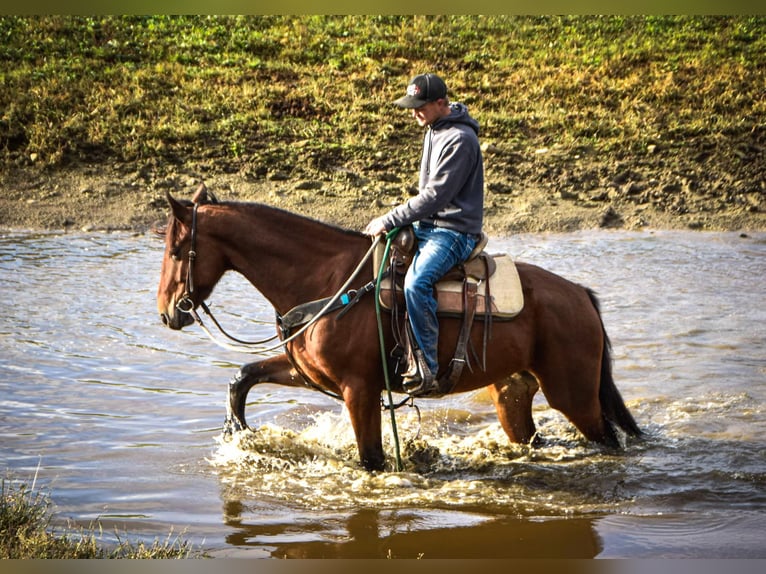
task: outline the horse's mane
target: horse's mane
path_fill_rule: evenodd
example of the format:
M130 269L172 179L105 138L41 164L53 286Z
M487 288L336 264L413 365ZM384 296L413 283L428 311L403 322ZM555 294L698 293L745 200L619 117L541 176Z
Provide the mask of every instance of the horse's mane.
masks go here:
M245 211L254 211L265 212L267 215L291 218L297 218L310 223L320 226L347 236L357 237L364 236L361 232L321 220L314 217L291 211L275 206L259 202L231 201L222 201L217 204L223 207L229 207Z
M361 232L299 213L291 211L275 206L259 202L226 200L228 201L216 201L214 205L231 208L243 211L256 211L266 212L267 216L270 213L272 217L276 216L292 218L297 218L328 229L346 236L357 237L364 236ZM167 222L163 225L157 224L152 229L152 233L158 237L163 238L174 229L175 218L170 214ZM182 204L188 206L192 206L193 202L187 199L177 200Z

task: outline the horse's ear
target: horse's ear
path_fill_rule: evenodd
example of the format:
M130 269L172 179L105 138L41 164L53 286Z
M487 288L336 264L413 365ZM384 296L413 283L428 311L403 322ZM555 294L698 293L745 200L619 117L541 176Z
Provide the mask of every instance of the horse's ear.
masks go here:
M200 183L191 201L196 204L203 205L209 203L218 203L217 199L213 193L209 191L204 183Z
M191 210L189 206L183 204L177 200L168 192L166 192L166 197L174 217L187 226L191 226L192 216Z

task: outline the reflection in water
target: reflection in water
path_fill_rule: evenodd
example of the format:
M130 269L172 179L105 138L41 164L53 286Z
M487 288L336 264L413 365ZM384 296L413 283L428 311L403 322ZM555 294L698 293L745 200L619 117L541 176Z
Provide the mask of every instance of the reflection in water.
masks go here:
M221 471L224 522L232 528L226 542L233 546L258 548L274 557L307 558L370 557L425 558L535 558L542 557L592 558L600 552L601 547L589 516L570 516L579 492L585 498L593 485L584 488L572 474L528 469L521 472L521 465L539 467L541 463L522 462L516 472L503 463L501 455L495 455L496 463L449 472L435 472L428 476L411 472L370 474L356 468L353 452L332 466L315 460L301 464L287 451L282 451L283 460L260 461L255 467L245 462L239 472L233 471L231 464ZM574 472L584 478L589 475L593 481L597 474ZM261 442L274 442L273 437L260 436ZM294 451L301 452L306 445L298 445ZM247 453L242 460L254 461ZM529 511L543 512L540 517Z
M325 513L291 514L287 520L248 520L242 518L243 508L242 502L227 502L224 507L225 523L234 530L227 537L227 544L239 547L251 546L266 550L269 556L276 558L561 558L594 558L603 549L590 518L560 519L532 519L502 516L493 518L482 514L421 509L399 510L364 509L338 516L329 516Z

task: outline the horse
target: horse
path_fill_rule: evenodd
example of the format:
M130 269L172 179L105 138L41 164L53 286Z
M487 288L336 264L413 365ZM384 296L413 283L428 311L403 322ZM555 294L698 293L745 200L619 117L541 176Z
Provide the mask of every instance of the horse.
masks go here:
M207 299L222 276L230 270L241 274L270 302L279 318L303 303L333 296L357 269L351 293L371 283L374 272L371 264L358 268L370 247L370 238L358 232L261 203L218 201L202 184L192 200L178 200L167 194L170 211L167 225L158 231L166 241L156 301L163 324L178 331L194 322L193 311ZM511 321L492 321L483 369L464 370L451 393L464 393L487 387L500 423L511 442L529 444L537 434L532 415L532 399L540 388L550 407L560 411L587 439L615 449L620 446L617 427L630 437L643 434L625 404L612 377L611 347L593 291L534 265L516 261L524 298L524 309ZM281 347L285 352L242 366L229 384L225 433L248 429L244 408L249 391L257 384L267 383L320 390L343 400L349 414L362 467L370 471L385 470L381 423L381 396L386 382L380 332L389 351L395 338L391 325L379 327L373 294L359 298L357 304L322 317ZM439 365L448 364L461 327L459 318L440 317ZM471 342L478 347L486 333L478 320L470 330Z

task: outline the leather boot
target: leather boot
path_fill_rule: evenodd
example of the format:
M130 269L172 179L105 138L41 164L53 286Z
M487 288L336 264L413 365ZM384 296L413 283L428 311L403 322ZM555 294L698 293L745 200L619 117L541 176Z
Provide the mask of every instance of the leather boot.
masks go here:
M413 355L413 359L408 370L403 376L403 387L404 391L412 396L425 396L439 390L438 382L426 363L423 353L420 349L415 349Z

